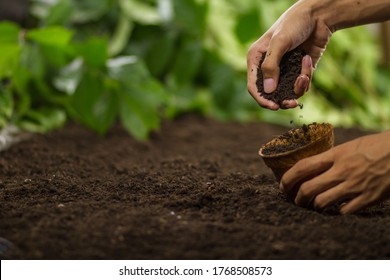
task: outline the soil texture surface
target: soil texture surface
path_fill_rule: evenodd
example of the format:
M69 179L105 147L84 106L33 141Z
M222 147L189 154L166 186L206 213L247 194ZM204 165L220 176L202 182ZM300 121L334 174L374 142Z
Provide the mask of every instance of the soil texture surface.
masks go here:
M294 91L294 85L297 78L300 75L301 71L302 60L305 54L302 50L294 49L294 50L287 52L283 57L280 63L280 71L279 82L276 89L273 93L269 94L264 92L263 79L263 75L261 70L261 66L263 63L268 52L263 53L262 57L260 60L259 67L257 73L257 88L259 93L265 98L272 101L281 106L284 100L292 100L297 98Z
M46 135L38 135L19 143L0 153L0 259L390 259L390 203L386 202L353 215L341 216L335 207L321 213L295 206L281 193L271 171L267 168L258 154L259 147L276 136L284 133L289 128L260 123L223 123L187 114L173 122L164 123L160 131L153 134L148 142L137 142L118 125L104 137L100 137L76 124ZM336 145L367 133L356 129L335 129Z
M310 144L312 140L308 131L311 125L316 125L315 123L310 125L303 124L302 127L296 128L291 129L267 143L261 148L263 155L275 155L287 152L292 151ZM268 144L273 143L275 144ZM312 139L315 140L317 139Z

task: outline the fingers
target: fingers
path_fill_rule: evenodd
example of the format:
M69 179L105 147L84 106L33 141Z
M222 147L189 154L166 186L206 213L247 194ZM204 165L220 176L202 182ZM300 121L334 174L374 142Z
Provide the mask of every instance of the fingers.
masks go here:
M251 95L257 102L261 106L273 110L277 110L280 108L278 104L261 97L256 85L257 78L258 74L259 64L263 53L267 50L267 54L261 66L261 70L263 75L263 84L265 93L271 93L276 90L279 80L280 70L279 65L283 56L290 48L290 41L283 35L278 35L278 32L271 35L273 36L267 35L261 38L252 45L248 52L247 61L248 85L247 83L248 90ZM303 58L302 63L301 74L297 79L294 86L294 91L298 98L302 96L308 89L310 84L313 70L311 57L307 55ZM299 105L298 101L294 99L295 100L285 100L281 105L281 109L288 109L297 107Z
M337 178L335 178L327 183L321 182L316 182L321 184L313 190L307 191L307 197L302 197L298 198L299 192L298 193L296 201L296 204L303 207L312 207L317 211L321 211L329 207L338 203L344 202L340 208L340 214L348 214L356 212L368 206L369 204L367 198L365 198L363 194L359 195L355 192L351 192L350 182L344 181L340 182ZM302 195L305 191L303 189Z
M294 91L298 98L302 96L309 88L312 76L312 71L313 71L311 58L309 55L305 55L302 61L302 64L301 73L297 79L294 86Z
M333 188L343 182L344 179L331 169L318 176L314 177L314 178L303 183L299 189L295 198L294 202L298 205L304 207L310 207L314 204L315 208L323 209L321 208L328 206L328 203L332 203L334 200L329 199L329 197L325 197L324 202L321 196L318 201L318 196ZM336 199L339 197L331 197L332 199Z
M280 108L279 105L274 102L263 97L259 94L256 101L260 104L259 105L265 108L275 111L279 109Z
M297 192L294 202L296 205L307 208L313 208L317 211L321 211L337 203L345 202L340 208L340 214L350 214L358 211L372 204L369 199L362 194L358 194L350 188L350 182L345 181L331 171L328 171L312 179L307 181L301 185Z
M276 88L279 81L280 70L279 65L282 58L285 53L289 50L288 48L289 44L282 41L284 40L275 41L274 38L279 36L275 36L271 38L269 50L267 51L267 55L261 67L263 74L264 79L263 84L265 93L272 93ZM312 76L312 72L313 70L311 57L306 54L302 60L302 64L301 73L297 79L294 85L294 91L297 97L298 98L302 96L309 88ZM297 100L285 100L282 104L282 109L289 109L297 107L299 104ZM274 46L274 50L270 49Z
M355 213L356 212L371 205L372 203L362 194L352 200L347 203L344 204L340 209L340 213L344 215L349 214Z
M287 194L293 190L298 184L308 180L324 172L332 167L334 161L333 157L333 150L331 149L326 152L310 157L304 159L295 164L292 168L287 171L281 179L280 188L283 192Z
M277 110L279 109L279 105L272 101L264 98L265 97L262 97L258 91L256 84L257 76L257 68L251 67L251 72L254 68L253 73L249 72L248 73L248 83L247 88L248 86L248 91L258 104L263 107L272 110Z
M297 100L293 99L294 100L284 100L282 103L282 107L280 108L285 109L291 109L296 107L300 105L299 104Z
M342 182L338 185L337 182L333 186L326 191L323 192L317 195L314 200L313 205L314 209L318 211L322 210L336 203L342 202L347 200L347 199L351 198L351 194L347 193L346 191L348 183L346 182Z
M306 54L303 58L302 63L301 73L298 77L295 83L294 87L294 91L297 96L297 98L301 97L309 88L312 76L313 69L312 66L312 61L310 56Z
M279 66L282 58L285 53L289 50L291 46L290 44L290 40L280 33L275 32L270 40L269 45L265 59L261 67L263 74L264 81L263 81L265 93L271 93L276 90L277 85L279 81L280 70Z
M263 52L265 52L268 45L268 41L267 37L262 37L251 46L248 52L247 59L247 83L248 91L258 104L263 107L272 110L279 110L279 105L270 100L263 98L258 91L256 83L257 81L257 77L259 65Z
M252 87L249 83L248 85L248 90L251 95L261 107L269 109L275 111L279 109L279 105L274 102L263 97L257 91L257 89L256 86L254 86L256 89L250 88Z
M295 192L297 193L294 200L294 203L299 206L309 208L313 208L317 211L321 211L335 204L343 202L343 203L339 210L342 215L351 214L375 204L380 196L371 196L359 189L356 189L351 181L347 181L338 174L331 170L329 170L318 176L304 182Z
M357 193L350 190L354 189L350 187L351 182L343 182L337 185L322 193L317 196L314 200L313 206L315 210L319 211L337 203L344 202L340 208L340 213L344 215L347 214L352 214L375 203L371 200L363 193Z

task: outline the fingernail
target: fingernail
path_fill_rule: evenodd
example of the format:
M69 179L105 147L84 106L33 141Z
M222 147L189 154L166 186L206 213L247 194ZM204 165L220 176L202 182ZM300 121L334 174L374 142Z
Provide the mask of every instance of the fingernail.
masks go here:
M306 90L306 89L308 86L308 82L309 82L307 78L303 76L300 76L298 79L298 87Z
M303 67L308 68L312 67L312 60L310 56L309 55L305 55L303 59Z
M264 89L265 93L272 93L275 89L275 83L274 79L270 78L266 78L268 79L264 79L263 86L264 84Z

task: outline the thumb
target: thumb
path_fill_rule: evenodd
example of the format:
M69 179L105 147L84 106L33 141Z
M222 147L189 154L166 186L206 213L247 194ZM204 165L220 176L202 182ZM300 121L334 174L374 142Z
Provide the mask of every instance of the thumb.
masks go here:
M289 51L290 45L287 40L283 37L279 35L275 35L270 39L269 47L267 51L266 56L261 66L263 77L264 93L271 93L276 90L278 82L279 82L280 70L279 66L282 58L285 53Z

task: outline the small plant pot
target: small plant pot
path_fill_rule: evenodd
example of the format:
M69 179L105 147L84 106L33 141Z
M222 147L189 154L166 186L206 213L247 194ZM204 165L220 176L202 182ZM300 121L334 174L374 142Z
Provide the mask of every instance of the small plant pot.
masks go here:
M284 173L300 160L323 152L328 150L334 146L334 130L332 125L327 123L320 124L314 123L313 124L305 125L299 128L295 128L288 131L282 135L278 136L262 146L259 151L259 154L263 159L265 163L273 172L279 183Z

